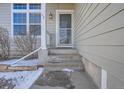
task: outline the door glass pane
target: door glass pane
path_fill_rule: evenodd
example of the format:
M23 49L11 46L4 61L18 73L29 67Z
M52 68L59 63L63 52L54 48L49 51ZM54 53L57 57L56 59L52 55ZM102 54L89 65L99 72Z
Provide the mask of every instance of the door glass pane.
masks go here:
M71 14L60 14L60 28L71 28Z
M60 28L60 44L71 44L71 29L69 28Z
M63 44L67 44L65 45L70 44L72 43L71 39L72 39L71 35L72 37L71 32L71 14L60 14L59 18L60 16L59 25L59 40L60 42L58 43Z

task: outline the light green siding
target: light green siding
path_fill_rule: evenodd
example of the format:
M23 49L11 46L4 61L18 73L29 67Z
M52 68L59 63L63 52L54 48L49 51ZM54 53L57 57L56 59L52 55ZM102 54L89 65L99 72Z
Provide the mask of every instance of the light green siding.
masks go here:
M3 26L1 27L7 28L8 31L11 31L11 4L10 3L6 4L2 3L0 5L0 27Z
M100 67L104 69L111 74L119 79L119 80L124 81L124 4L76 4L75 7L75 12L74 25L75 29L74 37L75 45L79 51L81 55Z

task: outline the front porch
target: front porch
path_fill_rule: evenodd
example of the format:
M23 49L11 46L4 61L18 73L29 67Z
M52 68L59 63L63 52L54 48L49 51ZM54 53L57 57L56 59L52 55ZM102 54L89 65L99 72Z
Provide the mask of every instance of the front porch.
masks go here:
M73 37L74 31L74 25L73 21L74 15L73 16L74 8L74 4L66 4L62 3L64 4L55 3L53 4L47 3L42 5L42 18L41 16L42 21L41 36L41 50L39 52L39 58L41 62L44 62L46 61L48 54L49 56L49 52L52 48L55 52L57 48L58 51L58 48L61 52L65 49L67 50L70 49L77 49L75 48L74 39L74 35ZM41 63L43 64L45 63ZM62 48L62 51L61 50Z
M41 37L41 48L42 48L39 52L39 64L40 64L44 65L45 69L45 72L54 71L62 71L63 69L67 69L74 70L73 74L72 75L72 81L74 81L74 83L77 89L80 88L89 88L87 89L94 88L98 88L93 81L84 70L84 66L82 60L82 56L81 56L76 48L74 41L74 35L73 37L74 31L74 21L73 23L74 15L74 4L46 4L45 6L45 10L43 11L47 11L44 13L45 19L43 25ZM35 84L30 88L46 88L44 89L51 88L61 88L63 87L58 87L42 86L38 85L36 81ZM42 78L42 77L43 76L39 77ZM37 81L40 82L40 81L41 80ZM82 80L82 82L79 81Z

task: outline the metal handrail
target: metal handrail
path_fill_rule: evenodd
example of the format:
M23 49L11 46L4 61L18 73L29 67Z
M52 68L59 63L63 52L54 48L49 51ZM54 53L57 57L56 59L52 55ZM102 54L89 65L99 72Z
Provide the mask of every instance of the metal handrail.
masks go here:
M28 54L21 58L12 63L11 65L13 65L22 60L31 55L35 53L41 49L41 47L37 49Z

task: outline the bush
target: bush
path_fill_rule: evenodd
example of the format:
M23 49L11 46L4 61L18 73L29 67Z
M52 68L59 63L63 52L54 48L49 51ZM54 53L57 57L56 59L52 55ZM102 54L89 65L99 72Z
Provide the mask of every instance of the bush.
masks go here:
M0 27L0 59L4 59L4 60L9 58L10 52L10 42L9 33L7 29Z
M36 49L37 41L36 35L33 35L29 34L25 36L21 35L23 36L16 36L15 39L15 43L17 47L17 51L19 51L22 55L26 55L30 53ZM28 59L36 57L36 54L33 54L26 59Z

